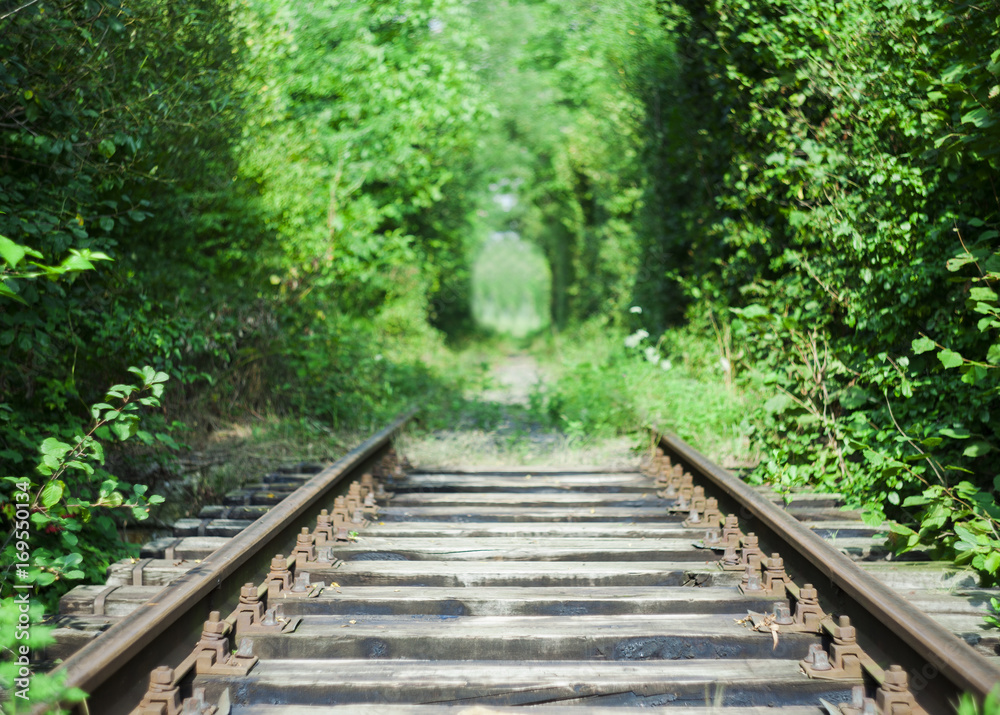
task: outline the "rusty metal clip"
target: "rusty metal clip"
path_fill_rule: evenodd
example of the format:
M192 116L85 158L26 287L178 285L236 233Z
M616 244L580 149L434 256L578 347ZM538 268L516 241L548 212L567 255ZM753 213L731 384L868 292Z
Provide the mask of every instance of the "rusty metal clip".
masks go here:
M731 545L734 549L738 547L743 539L743 535L738 524L738 518L734 515L727 515L725 519L720 538L714 539L706 539L703 545L714 550L724 550Z
M876 706L881 714L888 715L913 715L916 704L913 694L909 691L908 676L905 670L899 665L892 665L884 674L884 679L882 684L876 692Z
M810 648L810 653L800 664L806 674L813 678L829 680L860 680L862 676L861 658L862 652L856 641L856 630L850 623L849 617L841 615L839 619L839 624L834 630L833 642L828 652L822 650L822 646L814 643ZM817 652L813 652L816 647L821 649Z
M131 715L180 715L181 707L179 688L174 685L174 670L167 666L159 666L151 672L149 686L138 707L133 710Z
M337 496L334 501L334 505L332 511L332 527L335 533L340 526L344 526L350 521L350 514L347 508L344 496Z
M796 600L793 623L789 625L782 626L782 632L804 632L819 633L822 629L822 622L826 615L819 604L818 597L818 591L810 584L805 584L799 591Z
M771 557L764 562L763 586L768 595L782 598L786 596L789 579L784 568L783 560L778 553L772 553Z
M297 570L294 581L290 589L282 593L283 598L312 598L318 596L325 586L325 582L318 582L312 583L310 579L310 573L306 571Z
M713 497L709 497L706 501L702 518L704 524L713 528L721 527L724 522L723 517L718 507L718 500Z
M757 595L762 594L766 591L763 586L759 569L750 564L747 564L739 588L740 592L746 595Z
M313 542L314 538L307 527L303 527L301 531L296 537L296 545L293 550L291 556L296 560L296 565L315 560L315 550Z
M233 615L236 620L236 633L242 633L259 625L263 617L263 604L259 598L256 586L252 583L247 583L242 587L238 605Z
M220 613L214 610L204 624L202 636L195 648L195 672L199 675L232 675L245 676L258 660L256 656L243 654L239 650L234 654L229 654L229 639L227 635L231 629L227 622L220 620ZM251 641L243 640L247 645L251 647Z
M698 509L692 504L688 516L682 521L682 525L688 528L696 528L704 525L705 523L700 514Z
M758 545L758 540L755 534L751 532L746 535L743 540L744 544L742 548L738 559L734 561L735 547L731 540L727 546L723 557L718 563L723 570L732 571L745 570L748 566L752 567L755 571L759 571L761 562L761 551Z
M288 590L291 585L292 574L287 565L287 560L282 554L277 554L272 560L270 566L270 570L265 582L267 586L267 594L269 600L280 596L283 592Z

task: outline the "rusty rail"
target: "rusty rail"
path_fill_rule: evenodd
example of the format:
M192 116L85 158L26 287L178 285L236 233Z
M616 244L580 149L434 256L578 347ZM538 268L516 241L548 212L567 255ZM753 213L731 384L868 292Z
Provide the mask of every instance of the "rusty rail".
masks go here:
M751 516L794 550L816 570L889 629L912 649L919 658L954 684L957 692L968 691L982 699L1000 683L1000 672L965 643L922 611L911 605L879 580L862 570L847 557L799 522L763 497L730 472L716 465L671 432L660 437L660 445L665 453L680 461L737 503L746 516ZM934 680L934 674L929 672L924 676L929 680Z
M64 662L53 672L66 673L66 685L81 688L92 695L83 712L102 713L112 712L111 702L121 701L130 688L136 688L138 702L154 667L165 664L174 666L180 663L191 647L210 611L238 600L240 588L256 572L278 551L286 552L302 524L315 522L315 514L311 510L344 478L359 470L389 447L392 438L418 410L412 408L329 467L323 470L176 582L166 587L155 597L111 627ZM169 629L173 637L164 638Z

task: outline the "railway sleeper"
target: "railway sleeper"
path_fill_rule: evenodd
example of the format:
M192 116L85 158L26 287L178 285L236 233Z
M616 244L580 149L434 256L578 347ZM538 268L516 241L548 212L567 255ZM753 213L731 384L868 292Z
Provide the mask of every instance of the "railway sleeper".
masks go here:
M363 704L367 703L484 706L570 705L662 707L698 706L749 707L813 706L813 714L820 697L832 703L849 703L854 683L804 679L796 662L770 659L761 660L581 661L512 661L496 660L480 663L462 661L337 659L260 661L245 679L197 675L193 685L204 689L209 700L218 699L228 688L235 712L261 703L295 705L321 702L331 705Z

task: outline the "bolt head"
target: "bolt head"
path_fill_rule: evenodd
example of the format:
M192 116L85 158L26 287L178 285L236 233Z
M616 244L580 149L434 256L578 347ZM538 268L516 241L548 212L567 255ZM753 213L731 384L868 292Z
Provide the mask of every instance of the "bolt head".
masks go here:
M168 685L172 684L174 676L174 670L168 666L159 666L150 673L150 685Z
M905 689L908 685L908 675L901 665L892 665L885 673L885 679L884 683L887 687L891 686L895 689Z

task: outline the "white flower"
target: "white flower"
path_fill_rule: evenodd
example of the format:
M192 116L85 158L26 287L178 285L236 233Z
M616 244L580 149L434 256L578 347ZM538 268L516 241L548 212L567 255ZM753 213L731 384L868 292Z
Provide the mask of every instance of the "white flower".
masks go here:
M731 365L729 360L722 356L719 360L719 364L724 372L729 373L731 369Z
M655 347L649 346L644 351L645 358L650 362L654 364L658 363L660 358L659 357L657 349Z
M381 361L383 358L382 354L376 354L374 357L374 361Z
M672 369L672 364L669 359L664 358L660 363L660 368L665 371Z
M625 346L629 348L636 348L645 338L649 336L648 332L642 329L639 329L634 333L626 337L624 341Z
M632 306L629 310L630 313L635 314L641 314L643 309L639 306Z

